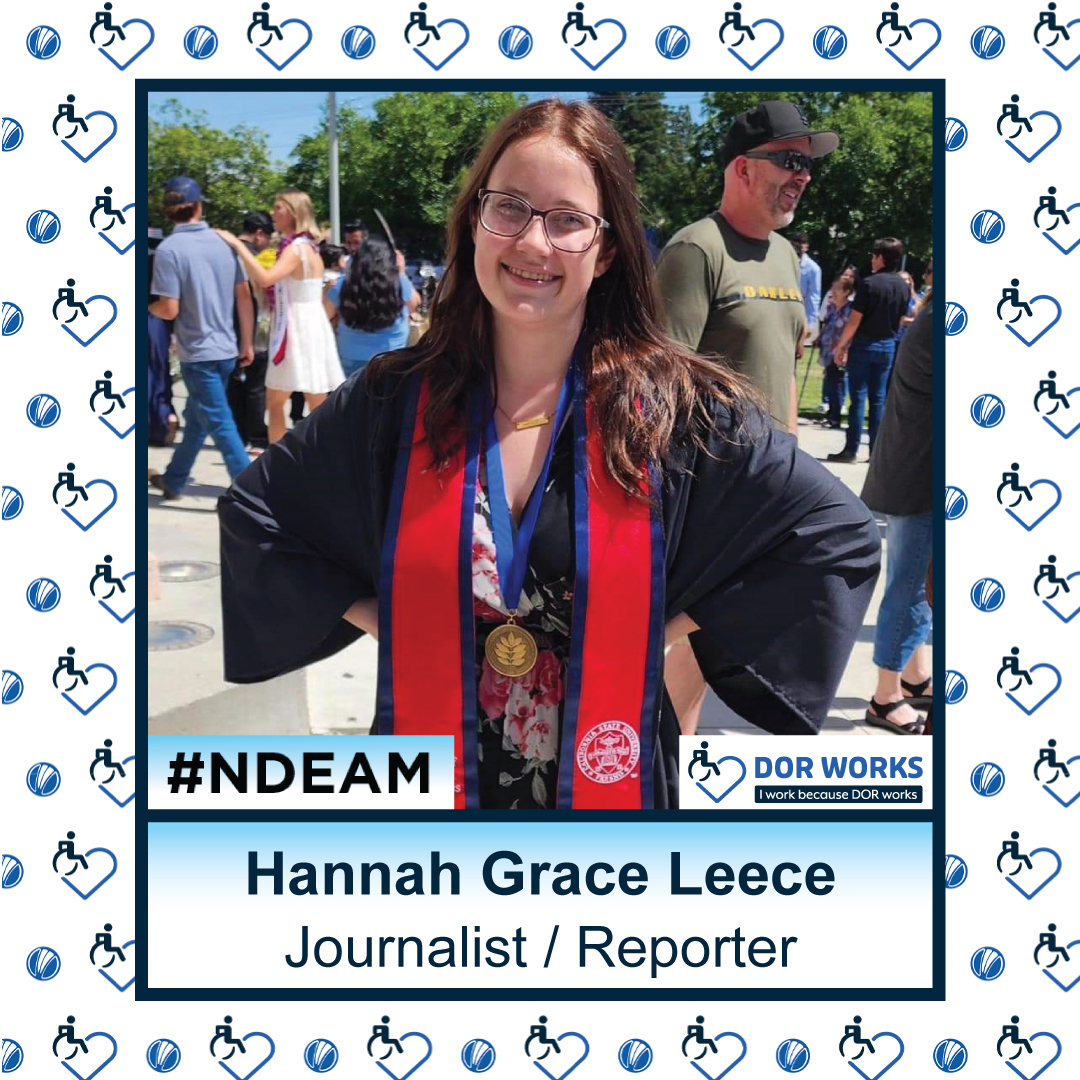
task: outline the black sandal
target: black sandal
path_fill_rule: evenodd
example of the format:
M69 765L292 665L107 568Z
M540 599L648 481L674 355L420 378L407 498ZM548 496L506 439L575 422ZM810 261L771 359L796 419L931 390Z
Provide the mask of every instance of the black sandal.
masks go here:
M906 699L886 704L878 703L875 698L871 698L870 706L867 710L864 719L868 725L884 729L898 735L922 735L924 730L924 722L920 720L904 725L896 724L887 719L890 713L904 705L910 705L912 699Z
M925 693L932 683L932 676L917 684L901 679L901 689L910 696L905 698L905 702L920 710L927 710L932 707L933 695Z

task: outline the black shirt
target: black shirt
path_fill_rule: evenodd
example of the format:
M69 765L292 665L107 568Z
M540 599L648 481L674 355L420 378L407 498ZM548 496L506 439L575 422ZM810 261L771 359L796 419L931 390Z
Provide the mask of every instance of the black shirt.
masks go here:
M910 287L897 273L880 271L862 279L853 302L853 310L862 314L863 318L856 331L855 340L864 342L877 341L894 337L907 310L910 297Z

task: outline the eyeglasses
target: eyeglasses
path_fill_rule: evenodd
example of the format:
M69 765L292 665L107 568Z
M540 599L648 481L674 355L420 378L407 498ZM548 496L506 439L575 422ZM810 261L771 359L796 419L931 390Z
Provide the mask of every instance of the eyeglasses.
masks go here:
M774 165L792 172L798 172L803 170L812 171L814 164L814 159L807 155L795 150L779 150L775 151L753 151L742 155L749 158L771 161Z
M611 228L610 223L601 217L570 208L554 208L542 211L534 208L522 198L506 193L481 188L478 194L480 205L480 223L487 232L504 237L514 237L523 233L530 225L534 217L540 217L547 240L553 248L568 253L582 254L592 247L601 229Z

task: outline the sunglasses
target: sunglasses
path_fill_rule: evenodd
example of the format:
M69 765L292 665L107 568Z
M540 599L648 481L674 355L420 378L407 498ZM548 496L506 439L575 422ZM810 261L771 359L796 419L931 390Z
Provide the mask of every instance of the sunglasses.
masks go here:
M795 150L779 150L775 151L752 151L742 155L749 158L769 161L776 166L792 172L798 172L803 170L812 171L814 164L814 159L807 155Z

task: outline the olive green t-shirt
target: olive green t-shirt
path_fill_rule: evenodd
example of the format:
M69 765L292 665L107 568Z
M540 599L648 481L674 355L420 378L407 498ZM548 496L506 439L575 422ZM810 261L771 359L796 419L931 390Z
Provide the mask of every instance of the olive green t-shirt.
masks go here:
M675 233L657 261L657 272L666 307L669 332L677 340L698 352L720 354L762 391L774 421L786 430L790 421L791 389L797 347L805 329L805 310L799 284L799 260L790 242L774 231L765 241L742 236L717 211Z

